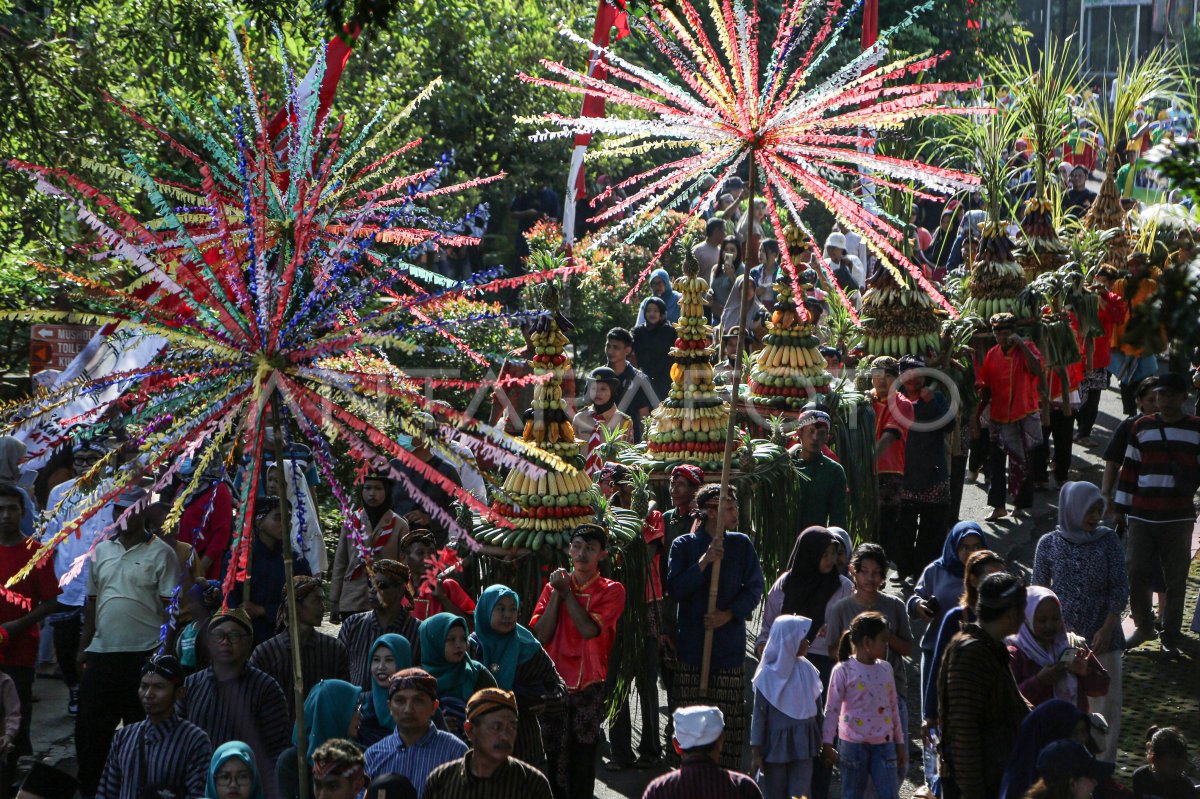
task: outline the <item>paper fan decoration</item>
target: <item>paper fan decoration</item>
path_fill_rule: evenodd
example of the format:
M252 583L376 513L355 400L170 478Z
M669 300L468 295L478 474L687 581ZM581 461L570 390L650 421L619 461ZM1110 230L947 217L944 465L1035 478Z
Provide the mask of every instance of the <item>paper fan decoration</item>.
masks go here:
M804 232L831 285L837 285L801 215L810 199L822 203L847 230L857 233L890 270L905 270L952 315L954 309L901 251L904 230L877 214L869 198L874 187L907 189L911 182L941 194L970 190L977 182L974 176L912 160L874 153L878 133L897 129L908 121L936 115L964 113L963 109L937 105L942 94L974 88L970 83L912 83L949 54L922 54L886 61L890 40L930 4L921 6L846 65L819 80L816 71L831 56L857 5L839 17L841 0L794 0L784 3L767 64L760 64L760 22L755 5L736 0L710 0L706 16L689 0L664 3L652 0L644 17L628 16L629 24L650 39L674 69L672 75L659 74L601 47L608 76L602 80L546 59L541 63L559 79L522 75L524 81L565 92L599 97L621 112L619 117L568 117L552 113L528 122L551 126L532 136L537 141L583 134L608 134L588 157L622 156L643 162L650 153L666 152L666 160L611 187L597 201L620 188L628 195L593 218L613 222L592 244L600 247L612 238L634 239L651 228L671 209L686 209L713 199L725 181L753 159L775 239L785 241L781 206ZM687 225L682 223L663 242L629 293L630 297ZM783 265L794 285L795 267L785 251ZM718 180L712 188L701 190L699 180L709 174ZM595 46L568 30L563 34L582 45Z
M205 474L234 472L238 453L250 464L239 487L233 556L225 586L244 578L270 402L282 408L286 431L311 448L316 465L350 520L358 520L348 489L338 479L336 457L349 455L360 471L387 471L441 527L458 530L456 518L430 499L410 475L488 516L488 507L432 469L398 441L409 435L452 464L462 463L448 444L453 439L487 461L537 477L563 466L562 460L427 400L386 358L385 349L413 350L409 330L436 330L457 348L468 349L435 312L440 302L533 280L551 279L571 270L498 280L482 276L454 284L404 262L413 247L476 244L428 207L440 198L496 180L500 175L447 185L448 155L418 173L403 172L401 156L421 143L415 140L392 152L377 152L379 144L412 109L412 105L389 118L381 110L352 138L325 112L332 95L322 80L323 57L299 84L282 52L278 64L286 94L279 113L270 114L231 26L232 83L217 92L206 109L186 108L165 97L181 135L173 135L124 107L125 114L156 136L170 156L170 165L127 152L121 168L85 161L84 167L149 203L155 218L145 220L94 185L67 170L8 160L9 167L32 178L41 192L62 201L96 237L85 253L112 266L103 283L47 265L38 267L79 291L75 307L93 309L86 313L31 311L12 314L29 320L120 324L162 344L161 353L140 368L96 379L80 377L8 410L9 433L40 425L71 400L120 382L124 420L135 433L136 456L118 471L114 451L80 482L104 487L70 499L88 508L39 549L27 569L51 554L55 546L132 482L149 478L156 490L170 484L187 458L194 466L171 513L175 519ZM109 409L104 404L84 417L51 423L45 449L66 445ZM433 411L434 423L415 414Z

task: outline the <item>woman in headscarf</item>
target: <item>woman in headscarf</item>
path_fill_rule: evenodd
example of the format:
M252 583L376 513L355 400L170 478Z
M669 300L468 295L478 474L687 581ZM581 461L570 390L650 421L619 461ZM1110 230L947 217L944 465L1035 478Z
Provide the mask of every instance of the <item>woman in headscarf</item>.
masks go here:
M1057 528L1039 539L1034 560L1032 582L1052 589L1059 598L1066 627L1086 639L1092 652L1110 677L1109 693L1092 701L1091 708L1105 717L1110 725L1102 758L1114 761L1119 738L1122 703L1122 652L1125 642L1120 622L1129 598L1128 577L1123 544L1111 528L1101 526L1105 505L1101 492L1094 484L1086 482L1066 482L1060 492Z
M643 300L639 312L639 324L632 329L633 345L630 363L641 370L647 375L658 403L666 399L672 383L670 374L672 363L670 353L676 338L676 329L666 318L666 303L661 297L653 296Z
M567 695L567 690L551 659L533 633L518 622L519 598L515 591L505 585L491 585L481 593L475 611L475 629L469 639L470 654L490 671L498 687L515 693L518 705L518 732L512 755L537 767L545 761L539 716L547 705L561 703Z
M34 501L26 490L20 485L22 473L20 464L27 452L26 444L11 435L0 436L0 485L9 485L19 491L24 498L21 531L24 536L29 537L33 536L37 511Z
M421 623L419 631L421 667L437 679L440 706L450 731L463 738L463 724L466 714L466 703L475 692L483 688L496 686L496 682L487 668L469 656L467 650L468 633L465 618L444 611L428 618Z
M752 775L762 770L757 779L765 797L795 797L810 796L814 760L820 750L822 721L819 702L822 686L819 672L805 657L809 645L808 634L813 622L804 616L782 615L775 620L764 653L752 679L754 691L751 731Z
M681 314L680 302L681 294L673 289L670 277L666 269L658 268L651 273L649 281L651 296L661 299L665 306L664 312L666 321L673 324L679 321ZM646 320L644 316L645 305L643 304L636 322L637 327L646 324Z
M964 592L957 606L951 609L943 618L935 642L928 675L921 675L928 680L922 683L921 690L923 720L922 727L923 739L936 732L938 725L937 692L937 675L943 654L950 643L965 625L977 621L974 609L978 598L978 586L988 575L1005 571L1006 565L1005 560L991 550L978 550L970 556L965 567ZM928 785L936 795L940 793L937 779L930 778ZM930 750L929 756L935 758L936 754Z
M825 527L813 526L803 531L797 539L788 562L788 569L778 579L768 592L763 620L756 644L756 654L761 657L767 643L772 625L776 617L782 614L799 615L812 620L807 636L812 645L807 658L821 672L822 682L826 683L833 666L833 658L836 653L837 642L826 635L825 618L827 610L853 592L853 583L837 571L837 556L841 546L836 536Z
M373 560L402 560L400 553L400 540L410 531L407 522L392 511L392 495L393 481L388 473L370 473L363 479L359 489L359 497L362 503L357 529L353 531L349 525L342 531L335 556L330 584L331 622L338 623L343 616L372 609L369 599L369 578L364 556Z
M1024 623L1016 635L1007 639L1012 671L1023 696L1034 706L1053 698L1074 702L1082 711L1088 711L1088 695L1102 695L1108 691L1109 677L1081 637L1068 633L1064 627L1060 603L1055 593L1041 586L1030 586L1027 591Z
M265 799L263 784L251 749L247 744L240 741L230 741L217 748L211 760L205 794L205 799Z
M360 689L349 682L333 679L320 681L310 691L304 703L305 732L307 741L306 753L309 764L316 749L330 739L353 739L357 736L363 717L359 703ZM284 799L296 799L299 795L297 752L299 745L298 726L293 729L293 746L282 752L276 762L276 771L280 796Z
M328 556L313 495L304 474L306 466L301 462L284 458L283 463L283 472L274 464L270 465L267 472L268 493L278 496L286 496L290 509L290 530L294 538L298 537L303 545L303 557L308 563L313 576L320 580L328 570Z
M945 539L941 556L925 567L908 602L909 617L923 619L928 623L919 643L921 652L920 673L923 698L934 690L931 677L934 669L934 649L944 616L957 605L964 591L965 564L973 552L988 548L986 536L977 522L965 521L955 525ZM926 743L924 749L924 770L927 783L936 781L937 756L932 744ZM925 708L921 709L925 719Z
M845 529L835 526L830 526L826 529L835 536L840 546L837 558L837 569L840 574L849 578L849 566L854 550L851 538L849 534Z
M1086 745L1089 734L1088 715L1071 702L1054 699L1036 707L1021 723L1015 746L1003 775L999 799L1024 799L1027 790L1037 781L1036 763L1038 755L1047 745L1062 739L1070 739Z
M379 636L372 645L367 657L368 662L364 683L361 687L361 703L364 709L363 716L356 740L366 748L389 736L396 726L388 707L388 695L390 679L394 673L412 666L412 646L404 636L392 633Z

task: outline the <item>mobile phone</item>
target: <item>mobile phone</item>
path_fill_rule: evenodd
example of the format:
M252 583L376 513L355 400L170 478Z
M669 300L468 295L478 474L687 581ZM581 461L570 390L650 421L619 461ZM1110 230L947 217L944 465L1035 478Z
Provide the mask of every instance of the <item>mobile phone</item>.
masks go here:
M931 614L936 616L940 611L940 602L935 595L924 601Z
M1075 647L1067 647L1061 654L1059 658L1059 663L1064 664L1068 664L1074 660L1080 650Z

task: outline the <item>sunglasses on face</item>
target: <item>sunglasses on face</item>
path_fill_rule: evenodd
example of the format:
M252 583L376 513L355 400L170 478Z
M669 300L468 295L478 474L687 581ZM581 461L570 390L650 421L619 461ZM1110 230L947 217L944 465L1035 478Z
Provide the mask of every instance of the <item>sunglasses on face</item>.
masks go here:
M238 631L216 631L211 633L212 639L218 642L238 642L251 635L243 631Z

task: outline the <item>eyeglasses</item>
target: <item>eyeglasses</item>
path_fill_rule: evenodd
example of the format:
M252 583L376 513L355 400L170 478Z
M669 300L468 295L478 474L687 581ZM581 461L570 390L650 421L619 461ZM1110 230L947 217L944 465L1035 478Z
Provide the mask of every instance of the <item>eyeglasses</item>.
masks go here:
M237 773L222 772L216 775L214 780L217 785L224 787L236 785L251 784L253 780L253 775L245 771Z
M251 635L243 631L235 630L230 631L215 631L210 634L213 640L220 642L238 642Z
M388 581L376 581L375 586L377 590L386 590L393 589L399 587L399 584L394 582Z

